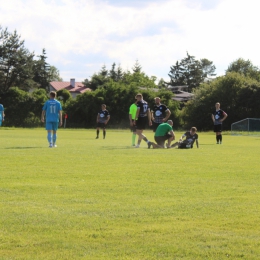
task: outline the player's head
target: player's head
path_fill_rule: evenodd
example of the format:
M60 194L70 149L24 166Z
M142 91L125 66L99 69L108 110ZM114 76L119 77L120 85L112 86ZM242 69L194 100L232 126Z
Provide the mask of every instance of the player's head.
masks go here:
M193 136L196 132L197 130L197 128L196 127L191 127L190 132Z
M155 97L154 100L155 100L155 104L158 105L160 104L160 98L159 97Z
M168 120L167 122L169 125L173 126L173 121L172 120Z
M143 99L143 95L140 93L138 93L135 97L136 100L139 101Z
M220 103L218 101L215 105L216 109L219 109L220 107Z
M101 107L104 111L106 109L106 105L104 104L102 104Z
M50 95L50 98L55 99L56 97L56 92L55 91L51 91L49 95Z

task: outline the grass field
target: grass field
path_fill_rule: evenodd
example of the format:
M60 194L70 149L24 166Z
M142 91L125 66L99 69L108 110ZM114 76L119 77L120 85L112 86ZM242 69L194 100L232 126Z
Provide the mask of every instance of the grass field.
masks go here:
M214 133L199 133L200 147L186 150L170 149L158 150L148 149L144 141L139 149L131 148L131 131L108 130L106 139L95 140L95 130L80 130L60 129L58 135L57 148L48 148L45 129L30 129L0 128L1 159L0 178L0 232L0 259L168 259L260 259L260 172L259 168L260 148L260 137L231 136L224 133L222 145L216 145ZM146 131L147 138L153 139L152 131ZM182 135L179 131L177 138Z

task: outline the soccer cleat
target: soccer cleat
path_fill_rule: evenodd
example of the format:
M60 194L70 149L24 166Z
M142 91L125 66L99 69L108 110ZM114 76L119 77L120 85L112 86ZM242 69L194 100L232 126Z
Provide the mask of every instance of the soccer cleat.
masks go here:
M148 144L148 148L149 150L152 144L149 140Z
M135 148L139 148L140 146L141 145L136 145Z
M99 139L98 135L96 138L97 139Z
M218 144L219 144L219 142L215 143Z
M135 146L135 144L132 144L132 146Z
M49 148L52 148L53 146L53 144L51 142L49 145Z
M56 148L58 146L55 144L54 143L53 148Z

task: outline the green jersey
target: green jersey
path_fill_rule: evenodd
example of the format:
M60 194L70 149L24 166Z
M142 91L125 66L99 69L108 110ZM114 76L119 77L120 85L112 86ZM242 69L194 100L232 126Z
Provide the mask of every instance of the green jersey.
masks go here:
M129 115L131 115L132 119L135 120L137 109L137 105L134 103L130 106L129 111Z
M163 123L159 125L156 130L155 135L155 136L159 137L157 136L165 136L168 132L173 130L171 125L167 123Z

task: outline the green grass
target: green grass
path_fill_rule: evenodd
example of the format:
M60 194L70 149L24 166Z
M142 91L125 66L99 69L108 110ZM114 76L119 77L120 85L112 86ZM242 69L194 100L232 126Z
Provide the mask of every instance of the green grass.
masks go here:
M170 149L158 150L148 149L144 141L139 149L131 148L131 131L107 130L107 140L99 139L95 141L95 130L80 130L60 129L58 133L57 149L48 148L45 129L28 129L0 128L1 159L0 182L0 259L160 259L260 259L260 253L260 205L259 176L260 138L223 135L223 145L216 145L214 133L199 133L200 148L186 150ZM152 131L146 131L147 138L153 139ZM180 137L182 133L178 132L175 137Z

